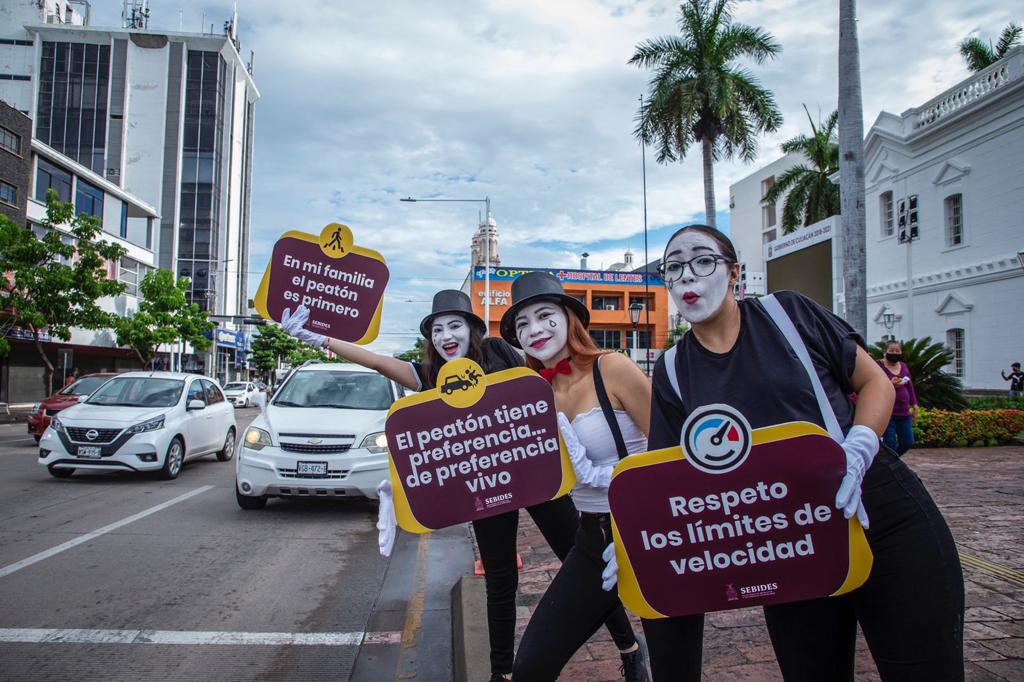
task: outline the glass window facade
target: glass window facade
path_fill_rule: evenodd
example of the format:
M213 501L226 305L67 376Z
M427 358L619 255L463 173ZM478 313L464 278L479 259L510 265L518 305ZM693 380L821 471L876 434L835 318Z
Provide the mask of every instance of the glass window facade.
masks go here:
M879 198L879 204L881 231L882 238L894 235L894 224L893 195L892 191L886 191L881 194Z
M36 136L43 142L94 171L103 175L106 146L106 130L110 55L110 45L101 45L61 42L43 42L39 79L39 90L36 120Z
M118 269L118 281L126 285L126 294L134 296L139 296L138 288L142 279L153 269L137 261L127 258L121 258Z
M39 159L37 167L35 199L41 202L47 202L47 189L54 189L62 202L67 203L71 202L71 190L72 176L70 172L43 159Z
M949 247L958 246L963 243L963 223L962 194L957 193L949 196L944 200L946 231L946 245Z
M103 216L103 212L104 194L102 190L78 178L76 185L75 214L85 213L89 215L94 216L102 220Z
M20 136L5 128L0 127L0 147L9 151L15 154L21 155L21 141Z
M622 349L622 334L620 330L597 329L590 329L589 334L599 348L608 349Z
M191 280L191 300L212 311L217 286L218 259L217 236L220 225L221 153L225 112L225 87L227 65L217 52L188 51L183 142L178 274Z
M0 201L12 206L17 206L17 191L16 187L4 181L0 181Z

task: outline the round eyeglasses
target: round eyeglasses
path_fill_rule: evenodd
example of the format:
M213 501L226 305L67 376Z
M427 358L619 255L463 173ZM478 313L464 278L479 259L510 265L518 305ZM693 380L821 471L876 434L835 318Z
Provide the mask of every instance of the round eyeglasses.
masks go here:
M704 254L686 261L671 260L665 261L658 266L657 270L667 284L673 283L682 277L687 264L695 276L706 277L714 273L719 262L731 264L735 261L717 254Z

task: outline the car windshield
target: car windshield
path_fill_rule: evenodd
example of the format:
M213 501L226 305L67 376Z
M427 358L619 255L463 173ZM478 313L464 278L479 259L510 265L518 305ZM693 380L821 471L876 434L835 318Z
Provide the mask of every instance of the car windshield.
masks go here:
M177 404L184 386L184 381L177 379L138 377L113 378L93 394L86 402L93 405L143 407L169 407Z
M111 378L109 377L88 377L80 379L59 392L60 395L89 395Z
M274 399L274 405L288 407L387 410L393 402L387 379L376 373L341 371L297 371L283 386Z
M222 388L226 391L239 390L246 390L246 384L239 382L232 382L227 384Z

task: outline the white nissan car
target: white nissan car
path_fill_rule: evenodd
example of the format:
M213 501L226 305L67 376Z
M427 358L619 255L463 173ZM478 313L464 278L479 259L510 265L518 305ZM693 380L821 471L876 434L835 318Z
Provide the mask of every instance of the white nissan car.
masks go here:
M222 462L231 459L235 448L236 430L234 410L215 381L198 375L164 372L128 372L112 378L83 402L65 409L52 419L39 444L39 463L57 478L69 478L77 469L147 471L157 471L166 479L176 478L187 459L213 454Z
M272 400L246 430L236 463L236 498L242 509L261 509L270 497L354 497L377 498L376 486L389 475L384 424L388 409L404 392L398 385L372 370L354 364L308 363L293 371L276 391Z

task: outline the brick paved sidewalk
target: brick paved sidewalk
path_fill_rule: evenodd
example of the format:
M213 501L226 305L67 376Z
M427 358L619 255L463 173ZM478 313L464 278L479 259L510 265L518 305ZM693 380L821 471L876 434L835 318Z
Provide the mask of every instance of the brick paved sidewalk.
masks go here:
M1020 582L1024 565L1024 447L995 447L971 449L928 449L908 453L905 460L921 476L950 525L963 558L967 603L965 635L966 674L968 680L1024 680L1024 582ZM752 681L781 680L759 607L710 614L705 625L704 676L706 680ZM535 606L560 565L527 514L520 515L519 548L524 562L519 591L517 639L521 635ZM618 655L606 631L602 628L566 667L561 679L596 682L620 680ZM878 680L877 672L863 639L857 638L857 680ZM637 633L642 629L634 618Z

